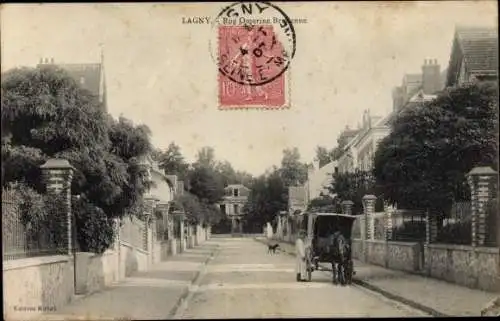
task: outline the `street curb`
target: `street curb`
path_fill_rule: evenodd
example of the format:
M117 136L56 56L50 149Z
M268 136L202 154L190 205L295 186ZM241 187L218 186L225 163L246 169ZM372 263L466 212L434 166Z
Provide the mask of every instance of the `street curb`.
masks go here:
M363 287L370 290L378 293L389 299L399 302L416 309L424 312L434 317L449 317L452 315L448 315L426 306L398 295L389 292L377 286L371 284L365 281L363 281L354 277L352 281L355 285ZM262 240L255 238L256 241L261 243L266 244L266 242ZM292 256L296 256L294 253L283 251ZM276 241L279 243L287 243L285 242Z
M218 244L217 247L211 251L210 255L207 258L202 264L202 268L198 271L196 273L190 284L186 288L181 295L174 306L167 315L166 319L172 319L176 316L183 305L187 303L186 299L187 299L191 291L192 286L199 282L204 270L209 262L215 255L219 248Z
M447 315L432 308L428 307L416 302L403 297L399 295L394 294L383 289L377 286L370 284L367 282L355 278L351 281L357 285L378 293L389 299L400 302L406 305L411 307L422 311L434 317L452 317L451 315Z

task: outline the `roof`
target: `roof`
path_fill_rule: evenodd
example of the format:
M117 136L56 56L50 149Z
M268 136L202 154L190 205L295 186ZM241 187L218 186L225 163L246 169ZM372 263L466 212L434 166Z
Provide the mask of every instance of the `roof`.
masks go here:
M421 83L422 81L422 74L405 74L403 80L403 82L408 83Z
M70 76L79 84L84 88L90 91L94 95L99 96L100 92L101 76L101 63L91 63L89 64L63 64L57 65L67 71Z
M437 97L437 95L433 94L424 94L423 90L419 90L416 94L411 97L410 96L409 102L424 102L431 101Z
M468 72L474 74L488 74L492 73L497 74L498 70L498 32L496 28L480 27L461 27L456 29L453 44L449 70L447 77L447 85L451 85L454 81L459 70L453 67L459 57L456 53L459 50L465 61Z
M248 190L249 189L245 186L241 184L230 184L226 187L225 188L225 189L232 188L243 188Z
M106 103L106 86L104 76L104 69L102 63L91 63L69 64L55 64L53 61L49 63L47 60L47 62L38 64L37 67L44 65L53 65L65 70L71 78L73 78L77 84L78 84L83 88L89 91L90 93L98 98L100 102Z
M465 56L467 63L467 68L471 71L496 71L498 68L498 32L496 28L461 28L457 29L456 34L459 44Z

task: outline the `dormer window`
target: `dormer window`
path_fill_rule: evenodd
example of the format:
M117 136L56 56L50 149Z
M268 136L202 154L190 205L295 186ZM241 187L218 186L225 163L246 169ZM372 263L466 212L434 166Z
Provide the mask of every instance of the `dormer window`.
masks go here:
M238 197L239 195L239 189L235 188L234 190L233 188L233 195L234 197Z

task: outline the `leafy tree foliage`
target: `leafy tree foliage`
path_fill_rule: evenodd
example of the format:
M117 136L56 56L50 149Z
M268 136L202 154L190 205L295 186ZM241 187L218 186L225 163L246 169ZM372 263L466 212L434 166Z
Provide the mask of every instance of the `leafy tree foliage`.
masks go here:
M285 186L297 186L303 184L307 179L307 165L300 162L300 154L297 148L283 150L283 154L280 171L281 173L281 177Z
M224 186L221 178L215 170L211 168L199 166L200 167L195 167L189 175L189 190L192 194L197 196L201 200L205 200L209 204L214 204L220 201L224 195Z
M406 209L421 208L429 208L440 214L448 213L453 201L468 200L470 194L465 175L475 166L484 165L498 168L498 106L497 102L498 96L497 83L483 82L462 87L447 89L434 100L409 110L397 118L392 126L392 132L380 144L375 156L375 168L374 173L379 189L390 202Z
M288 202L287 196L288 192L279 171L276 170L268 175L263 175L255 179L250 188L251 190L248 200L244 208L244 211L247 216L247 221L251 224L262 226L268 222L272 222L279 211L287 210Z
M45 66L40 68L23 68L7 71L2 77L2 104L1 108L2 124L2 185L16 181L24 181L30 186L39 190L41 180L39 166L49 158L65 158L76 168L72 184L72 193L81 195L86 204L80 207L84 212L79 218L93 220L98 216L91 213L104 213L108 219L124 215L140 201L143 193L150 185L144 168L140 165L139 158L150 151L149 130L144 126L135 126L123 117L116 121L102 111L100 104L91 93L83 89L63 70L53 66ZM109 220L102 220L100 227L89 221L78 225L78 233L98 233L107 229L102 225ZM89 248L100 251L99 246L87 244ZM80 228L98 228L92 232Z
M336 193L339 203L343 201L349 200L353 202L352 214L357 215L363 213L363 206L362 199L365 195L370 194L378 196L375 209L377 211L383 211L383 196L377 194L373 177L370 172L357 170L352 173L337 173L333 174L333 179L329 189L331 193Z
M180 146L176 145L175 142L171 142L165 151L157 151L154 159L159 162L159 167L167 174L177 175L180 180L184 180L187 176L189 165L185 160L184 156L182 155Z
M221 162L217 162L215 166L215 171L218 172L221 177L224 186L231 184L242 184L248 187L252 180L252 175L243 171L238 171L234 170L231 164L227 161L223 161Z
M207 146L202 148L198 151L197 158L195 164L192 164L196 167L199 167L214 168L216 164L215 153L214 149L209 146Z
M319 167L322 167L327 164L331 162L331 152L326 148L321 146L317 146L316 149L316 159L317 159L319 163Z

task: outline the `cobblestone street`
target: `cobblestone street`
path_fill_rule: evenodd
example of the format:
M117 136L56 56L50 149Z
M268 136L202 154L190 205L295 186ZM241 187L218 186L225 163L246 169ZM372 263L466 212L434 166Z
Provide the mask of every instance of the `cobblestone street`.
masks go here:
M208 265L200 282L192 290L186 306L177 313L176 317L185 319L200 318L257 318L280 317L395 317L426 316L421 312L407 307L356 286L335 286L331 283L329 272L314 272L312 282L301 283L295 282L294 258L281 251L274 255L267 253L267 246L250 238L216 238L220 245L218 253Z

